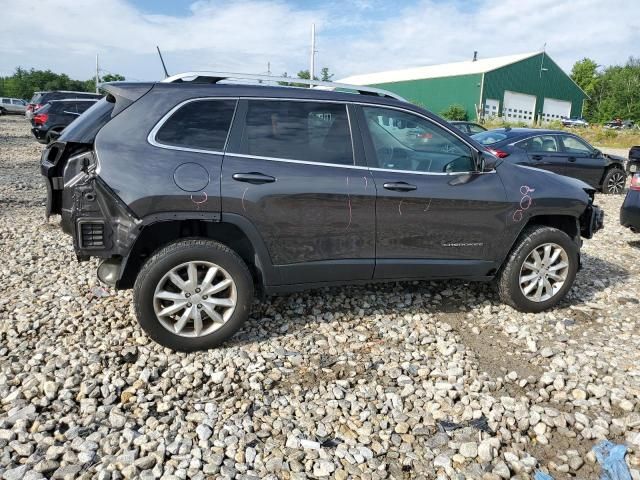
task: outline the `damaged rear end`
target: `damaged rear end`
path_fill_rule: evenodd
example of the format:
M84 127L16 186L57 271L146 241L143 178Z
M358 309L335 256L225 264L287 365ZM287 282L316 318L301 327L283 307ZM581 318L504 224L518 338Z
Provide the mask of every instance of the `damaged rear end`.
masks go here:
M579 218L581 236L588 239L592 238L596 232L604 228L604 211L599 207L594 204L595 189L591 187L587 187L585 183L583 189L589 197L589 201L587 206L582 214Z
M107 185L99 177L100 165L98 155L94 148L94 141L101 128L150 89L152 84L136 84L132 88L127 85L112 84L105 87L109 94L89 109L66 129L57 140L46 147L41 156L41 171L47 188L46 216L61 215L61 226L64 232L72 236L75 250L79 260L85 260L92 256L107 259L118 259L127 255L136 237L139 220ZM120 272L110 270L108 261L102 273L115 275Z

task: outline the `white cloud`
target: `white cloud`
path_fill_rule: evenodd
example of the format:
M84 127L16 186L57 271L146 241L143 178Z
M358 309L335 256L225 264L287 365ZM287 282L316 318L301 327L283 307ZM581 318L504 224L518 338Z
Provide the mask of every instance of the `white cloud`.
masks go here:
M640 45L640 2L629 0L605 2L601 0L479 0L475 2L431 0L397 2L395 8L377 0L353 0L349 2L313 3L314 8L288 0L201 0L193 3L185 16L153 15L144 13L124 0L89 0L82 2L71 0L0 0L3 27L0 31L0 74L10 74L17 65L66 72L78 79L92 76L95 53L99 53L103 67L133 79L155 79L162 75L154 46L159 44L171 72L199 69L264 72L270 60L273 73L293 73L308 66L310 23L316 22L318 34L318 66L328 66L338 76L469 59L476 49L482 58L539 50L546 41L548 53L567 70L578 59L588 55L603 65L622 62Z

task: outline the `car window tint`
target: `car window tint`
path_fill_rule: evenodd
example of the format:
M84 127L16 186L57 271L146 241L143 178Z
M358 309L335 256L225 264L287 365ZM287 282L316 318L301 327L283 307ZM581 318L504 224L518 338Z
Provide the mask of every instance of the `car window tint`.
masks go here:
M572 136L563 136L563 142L565 151L572 153L576 153L591 154L592 150L590 147L583 142Z
M4 104L9 104L11 103L10 99L4 98L2 100L3 105Z
M22 102L19 100L14 99L10 101L13 103L11 104L18 105L22 105Z
M375 150L377 168L423 172L436 172L441 173L468 172L475 170L471 148L454 135L438 125L421 117L401 111L375 107L363 107L367 127Z
M506 134L500 132L489 130L490 131L485 131L472 135L472 138L483 145L491 145L501 141L507 138Z
M483 128L477 125L473 124L470 124L468 125L469 133L473 135L474 134L480 133L485 131Z
M556 136L551 136L548 135L544 136L539 136L533 137L527 140L520 145L529 152L549 152L556 153L560 151L558 140Z
M346 105L320 102L310 102L270 100L249 100L245 126L242 138L242 152L250 155L324 163L350 165L354 163L349 121L346 109Z
M226 141L236 105L236 100L200 100L187 103L180 107L162 126L156 134L155 140L162 144L192 148L219 151L224 151Z
M82 113L92 106L95 102L83 101L85 102L78 102L76 106L77 110L78 113Z

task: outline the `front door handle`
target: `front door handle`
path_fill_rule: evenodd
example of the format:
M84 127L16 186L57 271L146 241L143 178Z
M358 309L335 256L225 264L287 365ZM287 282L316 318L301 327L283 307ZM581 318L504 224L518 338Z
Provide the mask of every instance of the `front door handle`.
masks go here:
M541 155L532 155L532 159L537 160L538 160L538 161L543 159L543 156Z
M388 190L403 192L412 191L417 189L416 185L412 185L405 182L389 182L383 184L383 187Z
M568 157L568 161L571 162L576 162L577 158L576 160L576 157Z
M271 183L276 181L276 178L274 177L257 172L250 172L248 173L236 173L232 175L233 179L240 182L244 182L252 184L258 184Z

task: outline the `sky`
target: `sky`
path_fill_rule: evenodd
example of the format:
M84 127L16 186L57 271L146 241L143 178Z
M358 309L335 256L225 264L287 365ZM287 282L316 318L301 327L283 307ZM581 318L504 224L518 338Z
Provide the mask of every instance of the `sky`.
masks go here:
M309 68L311 23L316 25L316 69L327 66L337 79L351 75L451 62L470 60L475 50L481 58L540 51L546 43L546 52L568 72L574 62L588 56L602 66L624 63L630 55L640 56L640 0L330 0L326 1L276 0L0 0L0 75L10 75L16 67L48 69L79 79L87 79L95 74L95 55L99 54L101 72L118 73L133 81L162 79L163 73L155 47L160 46L170 74L195 70L267 73L269 63L271 74L294 73Z

